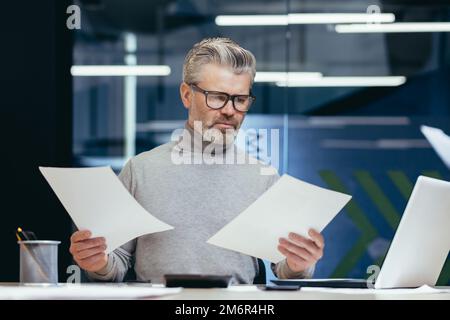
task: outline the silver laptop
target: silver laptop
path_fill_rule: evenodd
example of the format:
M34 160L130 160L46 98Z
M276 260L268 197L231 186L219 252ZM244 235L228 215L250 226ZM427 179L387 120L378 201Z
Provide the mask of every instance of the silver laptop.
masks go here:
M450 249L450 182L444 181L423 176L419 176L405 210L375 284L375 288L417 287L425 284L435 286Z
M419 176L413 190L381 269L376 279L375 288L412 288L426 285L435 286L450 249L450 182L444 181L423 176ZM296 285L302 287L326 287L349 288L367 288L369 284L366 279L294 279L284 280L270 280L277 285Z

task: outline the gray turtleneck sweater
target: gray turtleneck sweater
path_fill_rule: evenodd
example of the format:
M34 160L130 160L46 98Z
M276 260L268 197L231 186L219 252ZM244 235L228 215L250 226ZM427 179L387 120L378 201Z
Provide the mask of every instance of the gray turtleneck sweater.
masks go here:
M214 152L213 157L223 159L233 153L235 160L233 164L227 163L198 163L205 145L186 143L187 139L180 139L160 146L131 158L119 174L119 178L128 190L145 209L159 219L173 226L173 230L141 236L127 243L109 254L107 266L98 272L88 272L88 277L93 280L122 282L129 268L134 267L137 280L164 283L164 274L182 273L195 274L211 274L232 275L234 283L252 283L259 271L257 260L247 255L210 245L206 241L245 209L273 184L279 177L276 173L272 175L261 175L261 168L266 167L241 151L234 145L228 146L221 152ZM276 265L272 264L272 269L279 278L299 278L311 276L313 269L303 273L293 273L283 260ZM236 163L240 155L246 159L245 163ZM192 160L180 163L180 155Z

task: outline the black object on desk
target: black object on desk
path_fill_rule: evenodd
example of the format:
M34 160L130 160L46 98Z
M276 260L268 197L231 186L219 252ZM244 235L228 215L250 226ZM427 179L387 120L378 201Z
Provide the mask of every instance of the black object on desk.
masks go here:
M366 279L292 279L282 280L278 279L276 280L270 280L275 284L281 286L285 285L290 286L295 285L301 287L318 287L341 288L368 288L368 284Z
M166 287L174 287L197 288L226 288L230 283L232 276L228 275L209 275L187 274L165 274Z
M126 284L134 285L137 284L139 285L144 284L148 285L151 284L151 280L144 280L146 281L138 280L128 280L123 282Z
M298 285L266 285L260 287L261 290L272 291L295 291L300 289L301 287Z

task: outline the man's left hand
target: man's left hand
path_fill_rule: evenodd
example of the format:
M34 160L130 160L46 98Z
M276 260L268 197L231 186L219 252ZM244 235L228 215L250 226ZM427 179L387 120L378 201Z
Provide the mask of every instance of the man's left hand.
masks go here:
M323 257L323 250L325 245L323 236L318 232L310 228L309 233L311 240L295 233L291 232L287 238L279 238L278 250L285 256L289 268L294 272L300 272L304 271L315 264L319 260Z

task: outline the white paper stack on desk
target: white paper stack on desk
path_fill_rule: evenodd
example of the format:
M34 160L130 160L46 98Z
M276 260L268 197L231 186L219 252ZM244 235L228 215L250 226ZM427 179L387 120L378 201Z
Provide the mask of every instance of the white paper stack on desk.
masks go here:
M180 293L183 289L179 288L170 288L151 286L137 286L122 284L59 284L50 286L28 285L0 285L0 300L62 300L75 299L79 300L94 299L140 299L153 298Z

